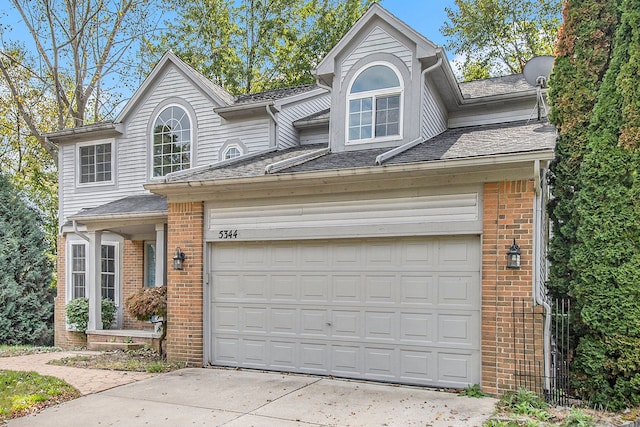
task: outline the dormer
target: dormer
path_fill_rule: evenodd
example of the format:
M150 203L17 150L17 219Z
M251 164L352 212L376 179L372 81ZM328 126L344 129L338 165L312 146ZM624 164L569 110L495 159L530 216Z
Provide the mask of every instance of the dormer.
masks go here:
M421 126L415 126L421 121L424 99L423 71L436 64L441 64L442 50L375 3L327 55L314 71L318 84L331 90L330 144L333 152L400 146L425 136ZM439 123L445 123L441 116L445 114L443 104L435 98L436 114ZM430 93L430 97L438 97L436 93Z

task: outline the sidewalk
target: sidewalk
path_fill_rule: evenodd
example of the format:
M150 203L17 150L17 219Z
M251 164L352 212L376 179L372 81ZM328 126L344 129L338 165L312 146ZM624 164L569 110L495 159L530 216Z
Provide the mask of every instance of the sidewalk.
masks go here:
M155 376L155 374L91 369L60 366L46 364L52 360L86 354L99 354L99 352L85 351L68 351L64 352L54 352L12 357L0 357L0 370L33 371L43 375L53 376L62 379L80 391L82 395L88 395Z

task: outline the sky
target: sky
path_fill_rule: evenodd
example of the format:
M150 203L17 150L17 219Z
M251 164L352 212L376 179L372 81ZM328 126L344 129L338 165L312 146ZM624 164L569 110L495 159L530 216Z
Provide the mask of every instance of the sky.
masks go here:
M454 4L454 0L382 0L381 5L418 32L433 42L441 46L445 44L446 40L440 32L440 28L446 20L445 7L450 7ZM7 24L13 27L13 32L8 36L25 40L24 33L19 29L24 26L21 23L21 19L16 11L10 7L8 0L0 0L0 18L3 24Z

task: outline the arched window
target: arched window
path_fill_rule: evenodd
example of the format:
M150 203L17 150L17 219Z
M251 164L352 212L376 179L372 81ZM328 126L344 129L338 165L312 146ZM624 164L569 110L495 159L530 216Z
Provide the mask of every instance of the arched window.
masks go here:
M363 142L371 140L401 136L401 108L403 88L398 72L388 64L375 64L364 69L354 79L348 92L348 115L347 138L349 142Z
M186 111L178 106L169 106L160 113L154 122L153 133L153 177L163 176L169 173L189 168L191 161L191 121Z

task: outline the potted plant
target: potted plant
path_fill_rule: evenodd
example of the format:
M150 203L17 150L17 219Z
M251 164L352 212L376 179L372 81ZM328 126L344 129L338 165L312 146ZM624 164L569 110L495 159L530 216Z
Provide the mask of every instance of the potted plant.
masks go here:
M166 333L167 295L167 286L156 287L142 288L136 293L128 297L125 302L125 306L130 315L140 321L150 321L154 323L160 323L162 332L159 342L159 352L161 357L164 357L163 348L163 342L166 337Z

